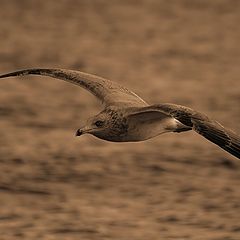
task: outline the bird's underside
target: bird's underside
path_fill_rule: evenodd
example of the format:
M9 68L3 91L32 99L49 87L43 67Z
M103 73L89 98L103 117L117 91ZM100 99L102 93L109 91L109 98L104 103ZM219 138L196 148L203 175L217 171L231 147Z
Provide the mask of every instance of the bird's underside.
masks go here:
M77 71L58 69L27 69L0 75L0 78L28 75L43 75L63 80L84 88L94 95L105 104L105 109L100 113L91 119L87 125L77 131L77 135L88 133L92 134L102 139L113 141L139 141L151 138L165 132L180 132L193 130L231 154L240 159L240 136L230 130L223 127L222 125L203 114L183 106L172 104L165 104L149 105L142 99L133 92L118 84L109 80L93 75Z

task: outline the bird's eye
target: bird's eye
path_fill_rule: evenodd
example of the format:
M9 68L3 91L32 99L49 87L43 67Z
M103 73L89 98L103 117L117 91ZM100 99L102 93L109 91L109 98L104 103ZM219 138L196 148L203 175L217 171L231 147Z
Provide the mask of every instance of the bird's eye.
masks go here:
M101 127L104 125L104 121L101 121L99 120L94 123L96 125L94 126Z

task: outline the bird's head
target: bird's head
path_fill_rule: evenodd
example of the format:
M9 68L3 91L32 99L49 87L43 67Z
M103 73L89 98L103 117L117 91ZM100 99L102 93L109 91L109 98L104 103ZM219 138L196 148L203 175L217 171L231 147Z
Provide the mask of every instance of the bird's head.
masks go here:
M127 132L127 127L124 123L124 118L119 115L118 112L113 111L109 110L104 110L95 116L88 119L85 125L77 130L76 135L76 136L80 136L87 133L87 134L91 134L101 139L107 140L110 141L121 141L122 135Z

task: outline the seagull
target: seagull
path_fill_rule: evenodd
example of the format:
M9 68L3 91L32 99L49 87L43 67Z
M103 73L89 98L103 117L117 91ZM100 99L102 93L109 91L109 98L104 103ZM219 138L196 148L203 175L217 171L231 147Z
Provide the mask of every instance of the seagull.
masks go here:
M0 78L4 78L16 76L35 75L41 75L63 80L81 87L87 90L97 97L104 105L104 109L101 112L87 120L86 124L76 131L76 136L80 136L84 134L91 134L101 139L114 142L132 142L143 141L154 137L164 133L171 132L180 133L186 131L193 130L234 156L240 159L240 136L226 128L216 121L211 119L204 114L187 107L169 103L165 103L150 105L133 92L117 83L98 76L78 71L62 69L47 69L35 68L29 69L21 70L0 75Z

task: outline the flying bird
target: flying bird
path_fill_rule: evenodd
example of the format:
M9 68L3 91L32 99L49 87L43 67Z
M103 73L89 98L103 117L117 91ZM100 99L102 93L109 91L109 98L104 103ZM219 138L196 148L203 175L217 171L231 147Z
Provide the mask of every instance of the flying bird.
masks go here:
M101 112L87 120L86 124L77 130L76 136L80 136L87 133L108 141L119 142L130 142L143 141L164 133L171 132L180 133L186 131L193 130L220 147L234 156L240 159L240 136L226 128L216 121L211 119L204 114L187 107L169 103L165 103L150 105L133 92L115 82L105 79L101 77L86 73L77 71L61 69L39 69L29 69L12 72L6 74L0 75L0 78L4 78L16 76L32 75L42 75L66 81L84 88L97 97L105 106Z

